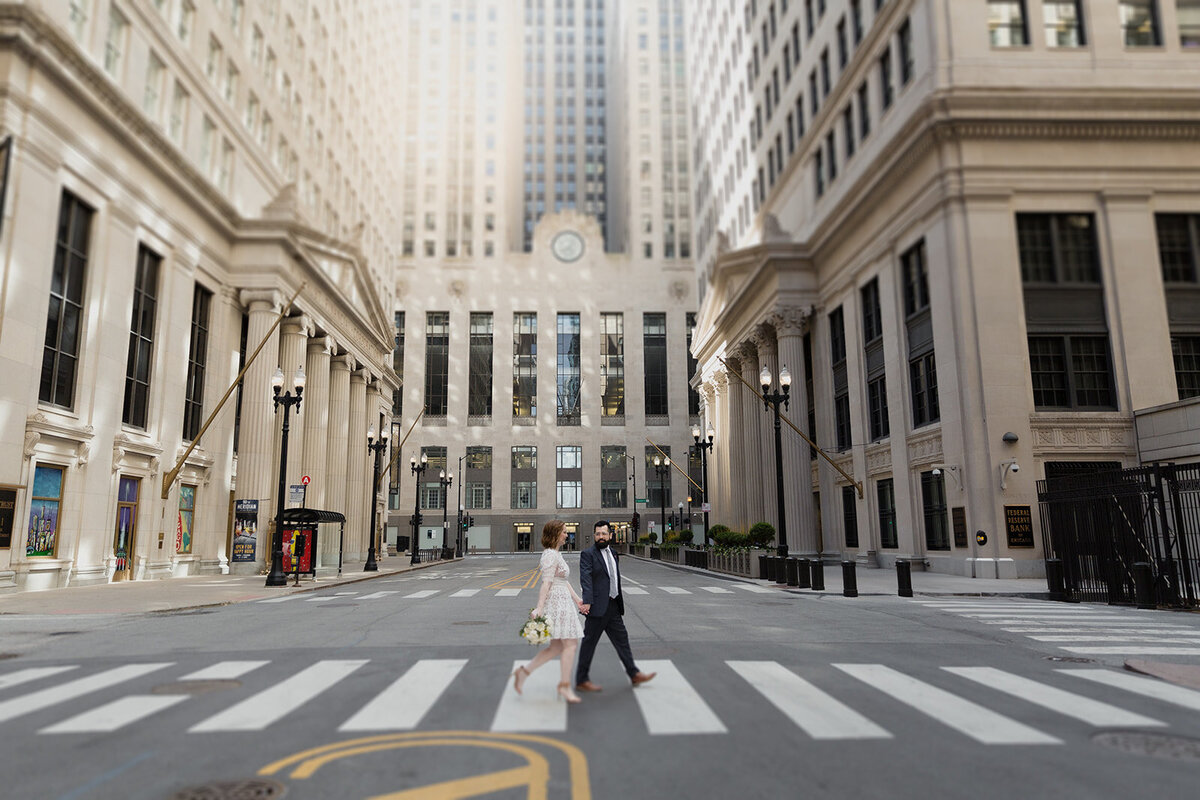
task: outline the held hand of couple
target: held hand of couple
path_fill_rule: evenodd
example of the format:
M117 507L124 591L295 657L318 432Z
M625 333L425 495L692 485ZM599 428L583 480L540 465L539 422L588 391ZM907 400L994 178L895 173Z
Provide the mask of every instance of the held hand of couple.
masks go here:
M536 608L530 611L530 619L542 616L542 611L540 608Z

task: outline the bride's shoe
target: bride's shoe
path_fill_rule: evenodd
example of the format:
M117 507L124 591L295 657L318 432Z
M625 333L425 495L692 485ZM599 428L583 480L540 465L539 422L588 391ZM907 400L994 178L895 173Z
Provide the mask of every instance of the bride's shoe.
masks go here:
M557 685L557 693L562 699L568 703L575 704L580 703L581 699L571 691L569 682L564 682Z
M518 695L522 694L522 690L525 680L529 677L530 673L524 666L521 666L516 669L512 675L513 679L513 686Z

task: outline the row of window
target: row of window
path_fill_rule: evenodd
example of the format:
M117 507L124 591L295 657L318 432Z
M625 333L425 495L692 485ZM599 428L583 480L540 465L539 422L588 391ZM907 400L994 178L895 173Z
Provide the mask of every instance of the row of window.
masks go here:
M950 551L951 545L944 477L931 471L920 472L923 526L926 551ZM881 549L899 549L899 539L896 522L896 509L894 479L890 477L875 480L876 509L880 536L879 545ZM841 489L842 516L846 549L859 548L858 496L855 487L844 485ZM967 547L967 542L963 539L954 543L954 547Z
M1085 47L1088 43L1087 29L1089 23L1082 0L1042 0L1041 7L1045 44L1052 48ZM1158 0L1118 0L1118 17L1106 24L1119 24L1124 45L1128 47L1147 47L1162 46L1164 38L1163 25ZM1030 44L1029 0L988 0L988 25L991 44L997 47L1016 47ZM1186 49L1200 47L1200 0L1174 0L1180 46Z

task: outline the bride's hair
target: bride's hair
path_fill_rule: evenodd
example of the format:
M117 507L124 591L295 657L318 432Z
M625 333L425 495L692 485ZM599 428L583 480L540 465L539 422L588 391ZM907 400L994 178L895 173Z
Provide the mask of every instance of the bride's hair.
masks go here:
M542 537L542 544L544 548L557 548L559 538L566 525L562 520L554 519L546 523L543 528Z

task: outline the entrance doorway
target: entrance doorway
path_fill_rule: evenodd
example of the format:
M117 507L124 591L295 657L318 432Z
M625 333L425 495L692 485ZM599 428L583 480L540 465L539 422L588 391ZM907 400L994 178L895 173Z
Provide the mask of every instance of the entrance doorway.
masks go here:
M519 552L526 552L530 551L533 528L533 523L514 523L514 529L516 536L516 550Z
M135 553L137 511L140 486L140 479L122 476L119 482L118 502L114 536L113 554L115 559L114 582L132 579Z
M578 522L566 522L564 524L567 537L566 541L562 549L565 551L575 551L578 547L577 537L578 529Z

